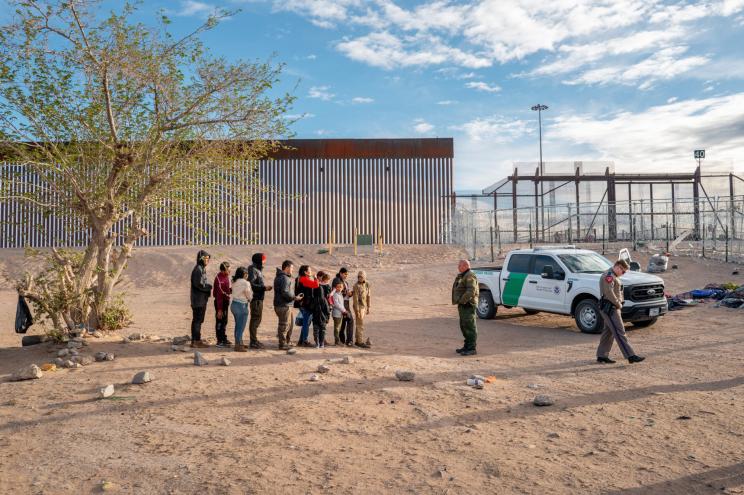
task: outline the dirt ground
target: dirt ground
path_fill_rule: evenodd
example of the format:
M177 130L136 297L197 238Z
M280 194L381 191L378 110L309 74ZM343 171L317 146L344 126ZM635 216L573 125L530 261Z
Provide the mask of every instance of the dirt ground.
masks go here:
M479 322L478 356L461 358L453 350L461 344L455 309L448 303L459 251L448 247L391 247L385 257L317 254L317 248L263 247L268 255L267 280L273 280L274 268L286 257L319 268L366 268L372 288L372 311L366 326L374 348L369 351L345 348L301 349L294 357L276 350L276 319L269 301L260 334L269 349L239 354L213 347L204 351L210 365L196 368L191 353L172 352L166 343L120 343L118 335L88 340L87 354L102 350L116 353L116 361L47 373L38 381L8 382L9 374L25 364L50 362L59 346L44 344L22 349L12 327L16 296L6 285L0 293L0 494L76 494L101 492L104 480L112 492L137 494L364 493L537 494L744 494L744 311L704 305L668 314L652 327L630 332L631 343L648 359L640 364L597 365L593 356L599 336L580 334L569 317L541 314L529 316L519 309L500 310L495 320ZM119 336L136 332L168 337L189 334L188 279L196 249L140 249L132 260L123 288L136 321ZM744 277L731 275L734 265L678 257L679 269L662 275L673 294L711 282L742 281ZM214 261L248 262L255 248L211 248ZM317 383L307 380L319 364L349 354L352 364L335 364ZM481 391L468 387L464 382L473 372L498 378ZM133 374L148 369L155 379L146 385L130 385ZM117 385L114 399L96 400L98 388L110 383ZM530 403L537 394L550 394L556 405L539 408ZM16 268L22 253L3 251L0 262ZM399 368L417 373L414 382L398 382L393 375ZM214 313L210 308L203 330L214 337ZM230 368L215 365L222 354L232 360ZM210 279L218 271L216 262L209 267Z

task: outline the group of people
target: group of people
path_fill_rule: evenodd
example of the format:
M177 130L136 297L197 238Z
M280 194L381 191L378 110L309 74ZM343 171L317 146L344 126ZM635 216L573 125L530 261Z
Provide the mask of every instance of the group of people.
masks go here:
M286 259L277 270L272 286L266 286L263 270L267 260L265 253L255 253L248 267L237 267L231 278L231 264L226 261L221 263L213 284L209 283L206 269L212 257L205 250L200 250L191 277L191 304L193 317L191 327L191 347L201 348L210 346L202 340L201 329L207 310L209 298L213 296L215 312L215 330L218 347L233 347L236 352L245 352L249 349L261 349L266 347L258 338L258 332L263 316L264 301L267 293L273 292L273 307L278 319L277 337L279 349L288 349L294 345L291 340L294 326L300 326L301 330L297 346L323 348L327 345L371 348L371 341L365 338L364 319L370 313L371 293L365 271L360 271L353 286L348 279L349 275L348 269L342 267L332 280L329 272L321 271L315 274L309 265L300 266L293 286L294 262ZM227 338L228 314L233 313L234 325L234 343ZM333 322L333 344L326 341L326 328ZM244 344L243 335L247 324L249 329L248 345ZM308 339L311 325L313 330L313 343ZM295 319L292 309L298 309L299 313Z

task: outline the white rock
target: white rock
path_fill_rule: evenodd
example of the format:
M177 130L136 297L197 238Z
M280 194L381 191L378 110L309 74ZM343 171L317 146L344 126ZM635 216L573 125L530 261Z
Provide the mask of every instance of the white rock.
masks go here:
M176 345L180 345L185 344L190 342L191 338L190 336L182 336L178 337L174 337L171 342Z
M106 353L105 360L108 361L112 361L115 359L115 355L112 353Z
M194 351L194 365L199 366L204 366L208 364L208 362L204 357L201 352L196 351L195 353Z
M485 377L484 377L480 375L471 375L470 378L477 381L478 380L485 381Z
M483 389L485 384L485 381L483 380L476 380L476 382L474 385L476 389Z
M226 357L223 356L220 361L219 364L223 366L229 366L231 365L231 361Z
M295 348L290 348L287 350L287 354L289 355L293 355L297 354L297 349Z
M77 363L74 362L70 360L65 360L63 364L63 367L68 368L74 368L78 367Z
M352 357L350 356L345 356L339 361L343 364L352 364L354 361Z
M99 391L99 397L102 398L106 398L110 397L114 395L115 389L113 384L110 384L105 387L101 388Z
M10 380L13 381L21 381L25 380L38 379L42 377L43 373L39 367L33 363L29 365L19 369L11 375Z
M415 373L411 371L399 370L398 369L395 373L396 378L400 381L413 381L415 377Z
M81 365L82 366L86 366L91 364L95 361L94 360L91 356L87 355L78 355L71 358L72 361Z
M310 381L314 382L319 381L320 378L318 374L314 373L311 376L310 374L309 381Z
M172 351L177 352L188 352L189 350L190 349L186 346L180 345L172 345L171 348Z
M132 382L134 384L143 384L152 381L152 377L148 371L142 371L140 372L139 372L133 377Z
M466 380L466 384L469 386L475 386L475 385L477 381L473 378L470 378Z

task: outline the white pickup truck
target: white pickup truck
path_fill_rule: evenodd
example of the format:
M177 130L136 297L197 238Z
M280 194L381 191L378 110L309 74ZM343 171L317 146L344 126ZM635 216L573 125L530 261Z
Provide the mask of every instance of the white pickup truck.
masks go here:
M600 276L611 268L612 264L607 258L591 250L577 249L571 246L513 250L508 254L503 267L472 268L479 280L480 294L476 312L481 319L490 319L495 316L498 304L507 307L521 307L530 315L541 311L573 316L579 329L585 333L600 333L603 325L598 306L600 296L599 285ZM647 326L655 323L658 317L666 313L668 307L664 292L664 281L656 276L629 270L621 279L624 285L625 302L622 311L624 321L631 322L636 326ZM627 258L627 250L622 250L621 257ZM637 262L630 267L638 269Z

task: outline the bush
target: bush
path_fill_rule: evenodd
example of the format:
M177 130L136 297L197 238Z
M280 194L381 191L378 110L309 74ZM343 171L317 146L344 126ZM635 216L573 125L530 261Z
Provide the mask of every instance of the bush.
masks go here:
M110 302L100 318L100 330L107 331L119 330L128 326L132 323L132 315L121 296L117 296Z

